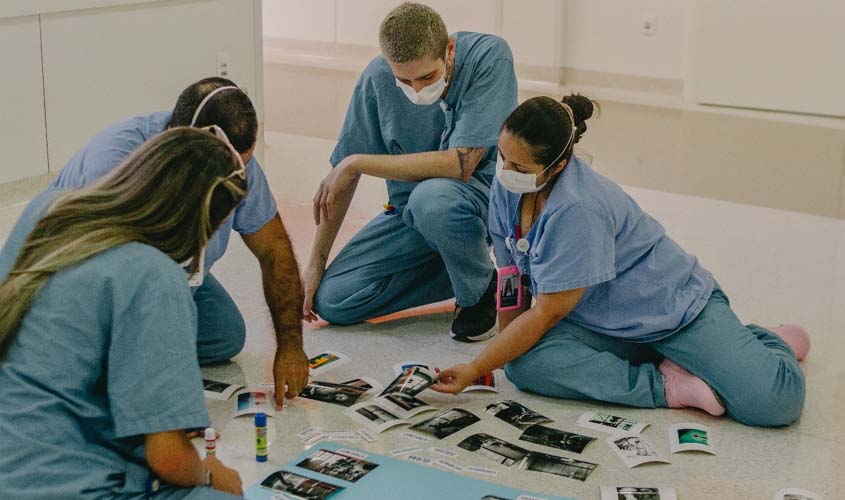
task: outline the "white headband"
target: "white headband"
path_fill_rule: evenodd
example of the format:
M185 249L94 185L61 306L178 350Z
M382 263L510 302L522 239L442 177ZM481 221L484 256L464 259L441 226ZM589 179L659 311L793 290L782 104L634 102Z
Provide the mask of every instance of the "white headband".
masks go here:
M207 102L217 94L225 90L233 89L236 90L240 90L240 88L235 86L223 86L225 87L220 87L212 91L201 101L196 110L193 116L190 126L194 127L200 114Z
M564 102L560 101L560 103L564 108L570 118L571 122L571 133L566 145L562 151L556 159L552 163L552 165L557 164L562 158L573 143L577 129L576 122L575 124L574 114L570 106Z

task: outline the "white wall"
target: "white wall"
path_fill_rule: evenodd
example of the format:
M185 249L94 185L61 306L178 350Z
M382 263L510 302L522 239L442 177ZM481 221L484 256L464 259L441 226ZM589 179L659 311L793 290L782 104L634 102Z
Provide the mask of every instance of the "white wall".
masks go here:
M509 41L518 63L549 67L564 66L597 71L679 79L681 75L683 43L684 5L688 0L514 0L422 0L439 12L450 31L476 31L500 34ZM269 0L265 2L264 32L266 37L342 43L378 47L377 35L379 24L386 13L401 2L397 0ZM658 33L654 36L642 36L639 24L647 17L658 19Z
M564 2L562 25L562 61L564 66L584 70L671 79L682 79L685 21L684 9L687 0L568 0ZM644 20L652 16L657 22L657 33L652 36L644 35L641 27Z
M696 39L697 93L700 102L753 108L783 110L845 117L845 3L840 0L746 0L739 2L728 0L709 0L706 5L700 4L695 14L697 35Z
M39 25L37 15L0 20L0 59L3 63L0 67L0 80L2 87L0 94L0 108L4 117L0 122L0 183L48 173L45 122L42 83Z
M255 47L252 4L238 0L214 0L151 3L132 7L49 14L42 17L46 107L51 168L58 169L97 131L106 125L136 114L172 108L181 90L197 79L216 74L218 54L225 53L229 61L229 78L251 92L256 89Z

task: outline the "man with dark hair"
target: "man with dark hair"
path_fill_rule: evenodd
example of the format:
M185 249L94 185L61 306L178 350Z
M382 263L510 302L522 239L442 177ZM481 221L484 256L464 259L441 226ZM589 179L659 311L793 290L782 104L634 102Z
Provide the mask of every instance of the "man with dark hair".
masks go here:
M401 3L384 18L379 31L381 54L372 61L358 80L337 145L330 160L333 169L322 182L314 200L317 234L308 266L304 273L305 295L304 313L307 320L315 320L317 314L335 324L349 324L456 296L459 308L451 326L451 337L464 342L480 341L495 335L495 271L490 258L487 237L487 207L496 158L496 145L501 125L517 104L517 86L511 50L503 39L489 34L459 32L450 36L441 17L432 8L416 3ZM327 258L362 174L386 179L389 196L387 208L354 237L327 268Z
M93 137L89 143L73 156L54 182L53 187L75 189L91 184L117 167L136 149L147 140L168 128L179 126L220 126L245 163L248 186L247 196L209 240L201 267L202 275L198 277L192 290L198 314L197 354L201 365L227 361L242 350L246 336L244 320L232 298L210 272L212 265L225 254L231 230L236 230L259 261L262 273L265 297L270 310L276 332L277 346L274 367L277 404L282 404L284 396L295 398L307 383L308 361L302 346L301 306L303 298L298 269L290 242L265 176L253 153L257 140L258 125L256 112L248 96L230 80L214 77L196 82L182 92L173 110L137 116L108 127Z

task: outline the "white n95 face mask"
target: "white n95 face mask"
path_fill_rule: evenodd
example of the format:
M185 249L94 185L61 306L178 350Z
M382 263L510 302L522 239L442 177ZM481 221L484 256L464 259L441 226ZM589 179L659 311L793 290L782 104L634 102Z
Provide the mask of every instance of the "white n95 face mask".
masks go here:
M410 86L402 82L397 78L395 80L397 85L411 102L417 105L431 105L438 101L448 85L445 80L445 70L444 75L434 83L425 87L417 92Z

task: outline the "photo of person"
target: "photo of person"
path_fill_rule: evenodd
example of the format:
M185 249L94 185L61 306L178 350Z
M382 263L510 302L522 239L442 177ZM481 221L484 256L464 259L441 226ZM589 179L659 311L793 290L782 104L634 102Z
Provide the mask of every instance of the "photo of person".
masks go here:
M486 412L516 427L523 429L535 424L551 422L552 419L539 414L514 401L507 400L487 406Z
M342 454L321 449L310 457L297 464L297 466L303 468L350 482L356 482L368 474L379 466L377 464Z
M457 408L453 408L440 412L429 419L412 426L411 429L433 435L438 439L442 439L471 425L479 421L479 417L465 410Z
M498 463L503 465L510 466L521 461L529 453L529 451L488 434L480 433L468 437L459 443L457 447L473 452L477 452Z
M598 465L597 464L536 452L529 452L527 456L520 462L519 469L524 470L537 471L578 480L583 482Z
M511 308L517 306L519 301L519 275L515 274L501 276L501 281L502 280L500 293L499 304L500 308Z
M588 444L595 440L595 438L590 437L558 430L540 425L532 425L522 434L519 439L525 441L556 448L575 453L580 454Z
M299 395L305 398L338 405L348 407L354 405L362 395L366 394L366 389L350 386L325 382L310 382Z
M284 492L305 500L327 500L345 488L320 481L315 480L287 471L277 471L272 474L262 481L261 486L276 491Z

